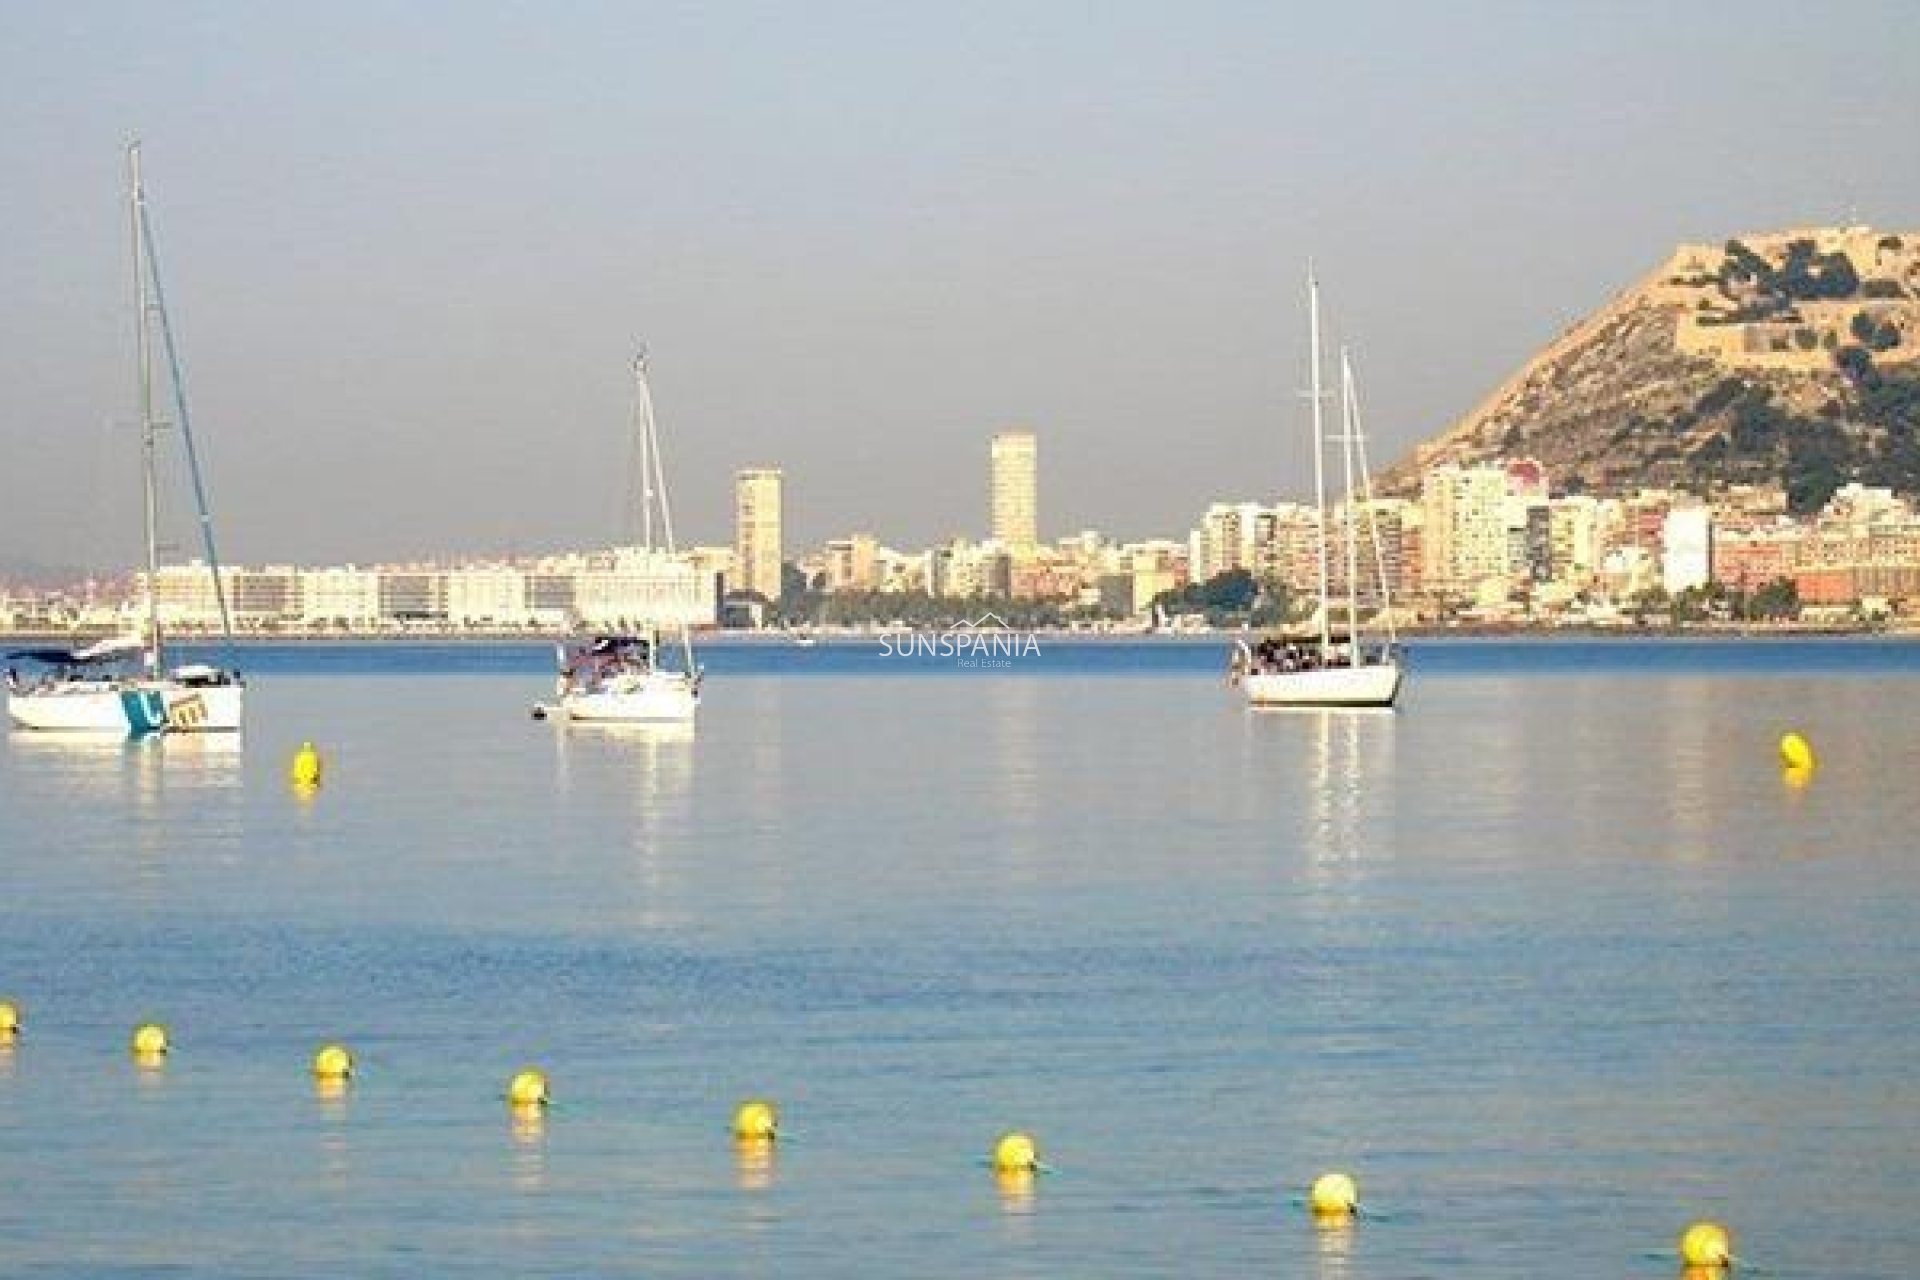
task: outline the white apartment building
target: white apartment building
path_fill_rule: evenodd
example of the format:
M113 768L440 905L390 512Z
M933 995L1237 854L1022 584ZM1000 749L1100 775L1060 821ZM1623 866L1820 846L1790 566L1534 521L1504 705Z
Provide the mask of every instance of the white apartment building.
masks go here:
M525 572L513 566L500 564L476 564L447 570L445 593L447 621L457 626L522 626L531 621Z
M580 564L575 570L575 612L579 621L587 625L617 626L710 626L717 620L716 595L711 578L704 578L687 556L628 547L571 559Z
M379 574L375 570L346 566L305 570L302 574L301 622L308 626L333 625L355 629L372 628L379 621Z
M1711 513L1708 507L1698 502L1673 506L1664 516L1662 543L1662 587L1670 595L1707 585L1711 577L1712 557Z
M714 571L689 556L614 547L604 552L543 558L527 564L488 563L443 567L430 565L300 568L273 566L259 569L223 566L221 576L234 626L241 631L273 630L288 626L366 629L400 626L500 627L627 626L710 626L716 621L718 592ZM162 625L211 630L220 626L220 609L212 578L203 564L161 566L153 582Z

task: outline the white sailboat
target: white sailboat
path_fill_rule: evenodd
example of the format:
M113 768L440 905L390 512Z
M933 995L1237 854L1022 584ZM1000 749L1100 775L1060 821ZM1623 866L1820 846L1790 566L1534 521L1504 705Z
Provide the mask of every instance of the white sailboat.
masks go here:
M651 626L635 634L600 634L557 645L558 673L555 703L535 705L535 719L556 718L575 722L616 724L691 723L698 708L702 674L695 661L690 629L682 609L671 641L663 638L661 626ZM635 395L634 421L641 495L642 555L650 563L657 552L654 535L656 513L667 558L673 558L676 550L644 350L634 360Z
M1379 532L1375 524L1370 477L1351 362L1344 347L1340 357L1340 442L1344 479L1343 523L1344 589L1338 601L1331 590L1330 534L1325 471L1326 446L1332 442L1325 431L1318 280L1308 273L1311 362L1310 388L1318 551L1318 607L1309 629L1271 633L1254 641L1237 640L1231 670L1253 707L1392 707L1401 688L1404 674L1394 626ZM1362 515L1355 498L1364 499L1364 516L1377 592L1376 633L1370 636L1362 628L1360 609Z
M29 730L126 733L238 731L243 724L244 684L236 669L192 663L168 670L155 588L159 542L158 435L167 428L179 431L192 483L204 548L230 654L232 631L173 332L167 313L141 177L139 143L128 146L129 215L136 303L136 347L142 450L146 559L138 633L72 649L43 648L14 651L8 657L36 663L42 674L24 679L11 665L7 672L9 720L16 727ZM157 328L175 420L164 422L156 411L155 332Z

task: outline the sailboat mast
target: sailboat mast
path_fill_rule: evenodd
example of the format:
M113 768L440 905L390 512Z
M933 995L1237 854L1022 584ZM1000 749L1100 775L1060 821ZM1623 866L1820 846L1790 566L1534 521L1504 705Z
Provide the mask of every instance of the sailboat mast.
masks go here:
M141 187L135 217L135 235L144 260L141 278L143 286L149 291L147 308L143 311L143 338L149 332L145 317L157 320L174 417L171 425L179 432L193 493L202 546L219 613L228 665L237 670L232 614L222 576L222 564L216 545L211 513L185 389L185 378L166 300L166 294L150 219Z
M149 277L144 230L144 193L140 171L140 145L137 140L128 144L129 214L135 284L136 342L139 408L142 443L145 564L144 611L146 615L147 641L143 660L151 671L162 669L162 645L157 598L158 528L156 464L157 430L153 402L153 366L150 325Z
M1367 526L1375 570L1380 618L1384 619L1384 628L1389 654L1396 648L1398 643L1388 579L1385 553L1378 522L1361 410L1356 383L1350 391L1353 441L1357 457L1367 518Z
M1355 509L1354 454L1357 431L1354 398L1354 381L1347 348L1343 345L1340 352L1341 381L1342 447L1345 498L1344 503L1347 587L1346 600L1347 606L1350 664L1359 666L1358 593L1358 529Z
M676 560L677 554L656 419L647 372L644 349L636 360L636 407L642 440L646 544L651 562L653 509L657 502L664 547L669 561ZM694 669L690 630L685 617L686 602L682 602L678 630L687 672L691 675Z
M642 548L650 554L653 549L654 464L652 444L652 426L648 410L647 371L647 354L643 346L634 356L633 367L635 382L634 408L635 428L639 453L639 477L641 493Z
M1322 368L1319 291L1316 278L1310 265L1308 279L1310 310L1310 392L1312 423L1314 485L1318 555L1319 640L1323 662L1330 647L1330 626L1328 614L1329 574L1324 465L1324 395L1322 385Z

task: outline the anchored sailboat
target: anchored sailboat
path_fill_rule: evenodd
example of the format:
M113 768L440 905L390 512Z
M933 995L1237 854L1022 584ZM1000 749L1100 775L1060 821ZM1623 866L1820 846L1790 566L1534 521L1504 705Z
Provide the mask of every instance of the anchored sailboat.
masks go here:
M670 641L662 635L666 629L654 624L636 633L585 637L558 645L557 703L536 705L533 714L538 720L553 717L582 722L617 723L691 723L698 706L702 674L696 663L684 607L679 611ZM656 515L668 560L677 555L648 375L646 354L642 350L633 363L635 386L634 427L638 457L643 563L651 565L656 557L655 530Z
M43 674L26 680L8 668L8 715L14 726L25 729L132 733L238 731L243 721L244 685L232 662L232 628L187 404L178 351L166 306L141 177L139 143L128 146L129 215L136 303L136 349L143 466L143 498L146 556L138 632L75 649L26 649L7 655L39 665ZM167 669L156 586L159 546L158 437L167 428L179 431L194 494L203 546L227 642L228 668L193 663ZM155 329L174 411L173 422L162 421L156 409Z
M1253 642L1236 641L1231 671L1255 707L1392 707L1401 687L1403 676L1378 528L1375 523L1370 477L1351 362L1344 347L1340 356L1340 442L1344 481L1342 536L1344 590L1337 601L1332 590L1331 534L1324 459L1330 439L1325 429L1318 283L1308 274L1311 361L1310 388L1316 510L1318 606L1310 628L1269 633ZM1372 636L1363 631L1360 612L1362 506L1377 592L1376 627Z

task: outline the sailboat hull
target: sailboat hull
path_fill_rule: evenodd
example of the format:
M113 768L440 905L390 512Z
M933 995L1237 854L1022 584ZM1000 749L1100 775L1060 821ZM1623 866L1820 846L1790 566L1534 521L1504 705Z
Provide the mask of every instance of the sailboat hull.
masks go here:
M74 681L12 693L8 699L8 716L13 727L33 731L144 734L161 731L190 733L239 731L243 722L244 687L238 684L190 685L166 680L144 681Z
M619 681L616 686L564 694L559 701L559 710L570 720L584 722L621 723L668 723L693 721L698 705L698 693L693 681L683 673L656 671L630 680Z
M1355 667L1334 666L1303 670L1252 673L1243 677L1243 685L1249 705L1256 707L1392 707L1397 697L1404 674L1396 661Z

